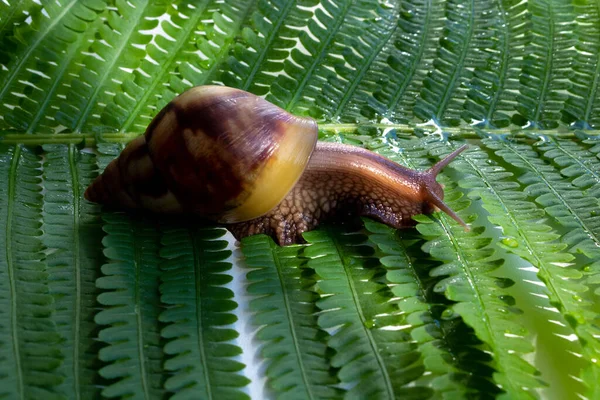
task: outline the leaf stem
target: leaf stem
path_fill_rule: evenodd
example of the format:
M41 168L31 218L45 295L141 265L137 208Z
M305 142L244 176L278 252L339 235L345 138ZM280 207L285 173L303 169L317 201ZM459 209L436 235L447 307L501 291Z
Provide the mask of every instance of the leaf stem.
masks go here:
M80 200L79 179L76 166L75 153L76 149L73 145L69 145L69 164L72 182L73 200L73 259L75 275L75 302L74 311L75 317L73 351L73 374L74 380L73 385L73 389L76 399L80 399L80 391L79 358L80 335L81 319L81 271L80 248L79 238L80 208Z
M10 168L9 176L7 210L6 233L6 250L7 266L11 298L11 306L10 319L13 349L15 361L14 369L16 373L18 392L21 398L25 398L24 379L23 375L20 350L18 336L18 327L17 316L18 308L15 266L13 262L12 247L12 227L16 188L16 181L17 171L21 150L21 146L15 146Z

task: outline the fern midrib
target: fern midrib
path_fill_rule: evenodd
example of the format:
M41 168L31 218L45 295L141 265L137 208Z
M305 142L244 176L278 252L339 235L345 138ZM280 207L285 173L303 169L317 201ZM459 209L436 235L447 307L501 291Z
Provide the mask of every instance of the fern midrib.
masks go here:
M20 157L21 147L16 145L15 148L9 172L9 177L7 201L6 242L6 257L11 299L10 321L13 351L15 362L15 366L17 385L17 389L21 399L25 399L25 386L21 361L21 357L18 336L17 308L18 310L15 265L13 264L12 239L12 229L14 206L16 191L16 179L18 163Z
M298 338L292 322L294 313L291 309L288 299L289 294L288 293L285 278L281 272L281 268L282 268L276 248L274 252L273 244L270 249L273 254L273 259L275 263L276 270L283 296L283 301L287 316L288 325L294 346L296 357L301 374L305 389L309 399L316 399L312 392L307 375L302 356L302 352L298 343Z
M361 83L364 76L385 45L389 42L390 38L394 35L398 28L398 24L397 19L399 19L399 13L397 12L401 2L397 2L394 8L395 14L398 17L393 19L394 25L390 30L383 40L380 40L379 44L362 65L358 73L352 77L350 87L345 91L343 96L331 118L332 120L336 120L344 109L352 97L360 82Z
M595 68L593 78L592 85L589 92L583 120L586 122L588 121L593 108L594 102L597 96L598 83L600 78L600 49L597 48ZM597 9L597 16L600 16L600 2L595 2Z
M552 17L548 18L549 24L549 43L546 54L546 68L542 85L542 89L536 103L536 111L533 120L537 126L539 123L539 116L542 110L542 108L546 100L547 93L553 65L553 59L552 55L555 44L555 39L554 34L555 30L552 6L552 0L545 2L548 6L549 15Z
M80 390L79 361L80 334L81 318L81 265L79 235L80 211L80 201L79 178L74 155L75 151L74 145L69 145L69 164L72 182L73 198L73 261L75 273L75 302L74 309L75 319L74 328L73 363L73 378L74 376L73 388L76 399L80 399Z
M498 86L494 92L491 101L490 100L488 111L485 117L485 126L488 128L494 125L491 122L493 115L496 110L496 106L503 91L507 77L507 73L509 54L509 40L506 39L510 37L510 23L506 18L507 13L504 8L502 1L498 1L498 15L502 16L503 22L500 26L502 27L503 35L501 36L502 44L502 53L500 70L498 76Z
M48 34L62 19L79 0L74 0L67 6L61 6L62 10L56 17L48 17L50 21L49 25L39 34L36 40L31 47L29 47L23 56L12 70L7 79L4 86L0 92L0 99L3 99L6 92L26 61L28 60L31 54L48 35Z
M129 113L129 117L122 126L120 130L121 133L126 132L135 120L148 99L154 92L156 87L159 83L163 83L163 77L167 72L171 72L170 66L179 54L180 49L188 40L191 32L195 29L209 0L205 0L203 3L198 5L198 9L195 17L188 21L187 27L183 29L183 33L180 38L170 49L169 56L158 74L151 84L147 86L142 97L137 102L133 110Z
M194 265L194 278L196 299L195 304L196 310L196 323L198 347L201 359L205 364L200 366L205 381L206 393L208 400L213 400L212 385L208 371L208 359L207 359L203 333L203 303L202 298L199 294L203 293L202 286L202 276L201 272L207 268L201 265L200 256L197 249L204 247L202 241L196 238L196 235L191 228L188 232L191 240Z
M259 54L259 56L257 60L254 64L245 80L244 79L244 84L239 87L244 90L248 90L255 76L258 72L263 63L263 61L271 47L272 44L281 26L295 3L294 1L287 1L285 6L283 10L279 12L279 18L276 22L270 34L267 38L262 50Z
M447 90L443 92L442 99L438 106L434 116L439 123L454 91L456 84L461 72L465 69L463 67L469 48L470 42L472 38L474 27L475 0L470 0L471 8L469 18L468 29L465 36L465 41L460 54L458 62L451 75L451 77L448 81L449 83L446 87Z
M349 270L351 268L346 261L346 257L344 257L343 245L338 242L337 238L333 237L333 235L328 235L334 244L338 258L341 262L343 266L343 274L347 282L350 289L352 300L354 307L357 311L359 318L361 327L365 334L369 342L369 345L382 373L383 381L384 379L387 394L389 399L395 399L394 391L389 374L373 337L369 329L366 328L367 322L358 298L358 294Z
M299 100L304 89L317 65L320 65L320 61L328 54L327 49L342 25L348 12L355 0L344 0L344 7L339 14L333 27L329 27L326 31L328 34L324 40L320 41L320 46L318 46L316 56L312 54L312 62L309 68L305 70L305 74L296 89L293 97L284 108L287 110L291 110L295 103Z
M584 163L580 159L580 157L573 154L567 149L562 146L559 141L553 139L553 142L556 146L562 152L569 157L583 169L587 174L591 175L598 184L600 184L600 176L596 172L592 170Z
M112 71L119 57L128 44L130 38L143 15L145 10L148 5L148 0L146 0L143 5L138 5L137 7L133 7L137 12L132 20L125 24L122 24L128 27L128 29L124 29L124 32L119 32L121 42L114 52L109 53L113 56L111 61L106 66L103 63L104 71L99 80L95 83L95 87L91 95L87 98L87 102L85 108L79 112L79 118L74 130L76 133L80 133L83 126L87 121L87 116L91 111L93 106L96 105L95 100L103 87L105 82Z
M139 231L139 226L134 226L135 230L132 235L132 243L134 250L134 268L135 272L134 303L137 310L134 311L136 320L137 350L139 356L140 378L145 400L151 398L146 375L146 362L147 362L144 350L144 337L142 316L141 295L140 284L141 278L141 267L145 264L141 247L143 244L138 242L143 241L143 240L135 231Z
M425 19L423 24L422 35L420 35L420 40L417 45L417 52L408 69L408 73L402 83L400 87L387 105L388 112L394 110L410 84L414 75L417 73L417 65L420 63L427 48L425 44L429 35L431 26L432 2L433 0L426 0L425 4L426 6L423 10L425 14Z
M561 203L569 212L570 214L577 222L584 231L588 237L592 240L597 247L600 247L600 240L587 226L581 219L575 211L557 190L550 183L546 178L544 174L531 163L527 158L523 156L511 146L504 144L504 147L510 149L510 151L522 160L524 164L528 166L531 170L535 172L537 176L541 179L551 192Z

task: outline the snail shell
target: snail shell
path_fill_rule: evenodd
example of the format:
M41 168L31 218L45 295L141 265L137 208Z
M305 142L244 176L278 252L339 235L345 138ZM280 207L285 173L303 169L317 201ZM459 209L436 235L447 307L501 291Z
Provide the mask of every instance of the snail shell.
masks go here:
M295 116L259 97L241 90L219 86L200 86L189 90L174 99L154 118L143 136L133 140L84 193L87 200L129 208L141 208L164 213L193 213L228 226L237 238L259 233L271 234L280 245L303 241L301 233L315 228L321 221L345 219L352 215L368 216L397 228L413 226L412 216L441 209L466 228L466 224L443 201L443 189L435 180L437 174L467 146L458 149L427 171L417 171L406 168L365 149L341 144L317 143L318 129L315 120Z
M304 171L318 138L318 128L315 120L294 116L259 97L244 91L221 86L201 86L190 89L173 100L154 118L143 137L135 139L86 192L86 198L94 202L122 205L132 208L139 207L161 212L192 212L211 220L227 224L250 220L266 213L275 207L291 189Z

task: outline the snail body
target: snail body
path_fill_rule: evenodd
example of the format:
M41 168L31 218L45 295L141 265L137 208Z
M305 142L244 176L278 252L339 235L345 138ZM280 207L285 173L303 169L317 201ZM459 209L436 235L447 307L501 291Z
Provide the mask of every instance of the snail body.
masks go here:
M123 151L90 186L85 193L86 200L128 208L141 208L162 213L192 213L227 226L237 239L259 233L270 234L281 246L302 241L302 232L314 229L320 222L343 219L351 215L367 216L396 228L414 226L412 216L441 209L465 227L465 223L443 202L443 189L435 180L437 173L467 147L458 149L427 171L417 171L406 168L368 150L348 145L317 142L318 128L314 120L292 115L261 98L241 90L218 86L200 86L187 91L173 100L153 119L145 134L129 143Z

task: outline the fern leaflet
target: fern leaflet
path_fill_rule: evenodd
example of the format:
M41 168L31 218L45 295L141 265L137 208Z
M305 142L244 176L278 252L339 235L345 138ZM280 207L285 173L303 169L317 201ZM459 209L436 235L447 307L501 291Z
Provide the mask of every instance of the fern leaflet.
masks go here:
M269 360L266 372L269 386L277 398L306 399L331 399L340 397L340 392L332 387L337 381L330 371L326 353L326 346L323 341L327 334L319 329L317 322L315 301L317 296L311 289L315 280L302 276L301 261L298 254L301 248L292 246L281 248L266 236L259 235L246 238L242 241L242 248L248 267L253 269L246 275L250 283L248 287L249 293L257 297L250 302L250 310L254 312L253 324L260 328L256 336L265 343L261 353Z
M105 254L110 261L102 267L103 276L96 281L97 288L105 290L98 297L99 303L103 305L103 310L96 315L95 321L101 325L111 325L99 332L99 339L105 342L109 345L100 349L99 358L109 364L100 370L100 374L107 379L113 379L117 381L103 389L102 393L104 397L158 398L164 395L163 386L163 354L160 341L159 306L158 296L159 278L159 259L158 255L159 233L155 225L145 221L139 216L132 216L122 213L104 213L103 218L105 222L104 229L107 234L103 241L105 248Z
M220 228L205 227L196 229L165 228L162 241L161 255L165 260L160 267L164 270L160 288L162 301L169 306L160 316L160 320L167 324L161 334L168 342L163 349L170 357L165 364L165 369L174 374L165 381L165 388L174 394L172 399L222 399L243 399L249 397L239 389L248 384L248 379L239 373L245 366L234 359L243 351L233 342L239 333L228 326L236 321L236 316L230 312L238 306L233 300L233 292L223 286L233 279L226 273L232 266L226 260L232 253L226 249L227 241L218 239L226 232Z
M53 316L62 339L61 346L64 358L59 371L66 379L58 388L62 393L76 399L89 398L98 395L97 376L97 355L92 349L96 350L96 326L94 322L95 306L97 293L95 282L102 263L101 243L102 235L99 215L100 209L98 205L83 201L83 191L97 174L95 157L89 153L79 152L74 146L48 145L43 147L46 152L44 167L44 231L43 242L50 251L47 257L50 293L55 297L56 312Z
M53 298L49 293L47 284L48 276L44 259L41 225L41 158L28 149L19 146L9 148L2 146L0 150L0 177L7 185L0 185L0 225L3 231L0 235L0 341L0 395L9 398L34 399L57 399L61 397L55 389L64 380L55 370L61 363L61 354L58 344L60 337L51 316L54 310Z
M398 309L389 302L391 295L385 285L375 282L374 277L380 271L371 264L377 260L370 257L372 249L364 244L366 237L360 234L343 234L330 228L305 233L304 237L310 244L303 253L310 258L308 266L316 271L318 276L317 288L322 298L316 304L322 310L318 319L319 326L332 334L327 344L337 352L330 363L337 368L340 381L349 387L346 397L359 398L404 398L425 399L431 395L430 389L412 384L425 372L409 333L402 329L402 318Z
M384 255L380 260L387 271L386 278L394 296L394 301L405 316L405 323L411 325L411 337L417 344L426 372L417 380L416 384L433 388L436 392L432 398L466 398L474 386L490 394L499 392L498 388L490 382L491 374L487 365L489 358L475 348L479 340L468 341L475 336L460 327L465 324L457 319L443 319L444 311L450 304L431 289L440 278L428 276L434 265L421 250L422 240L408 232L399 232L380 223L365 219L365 226L370 233L369 238Z

